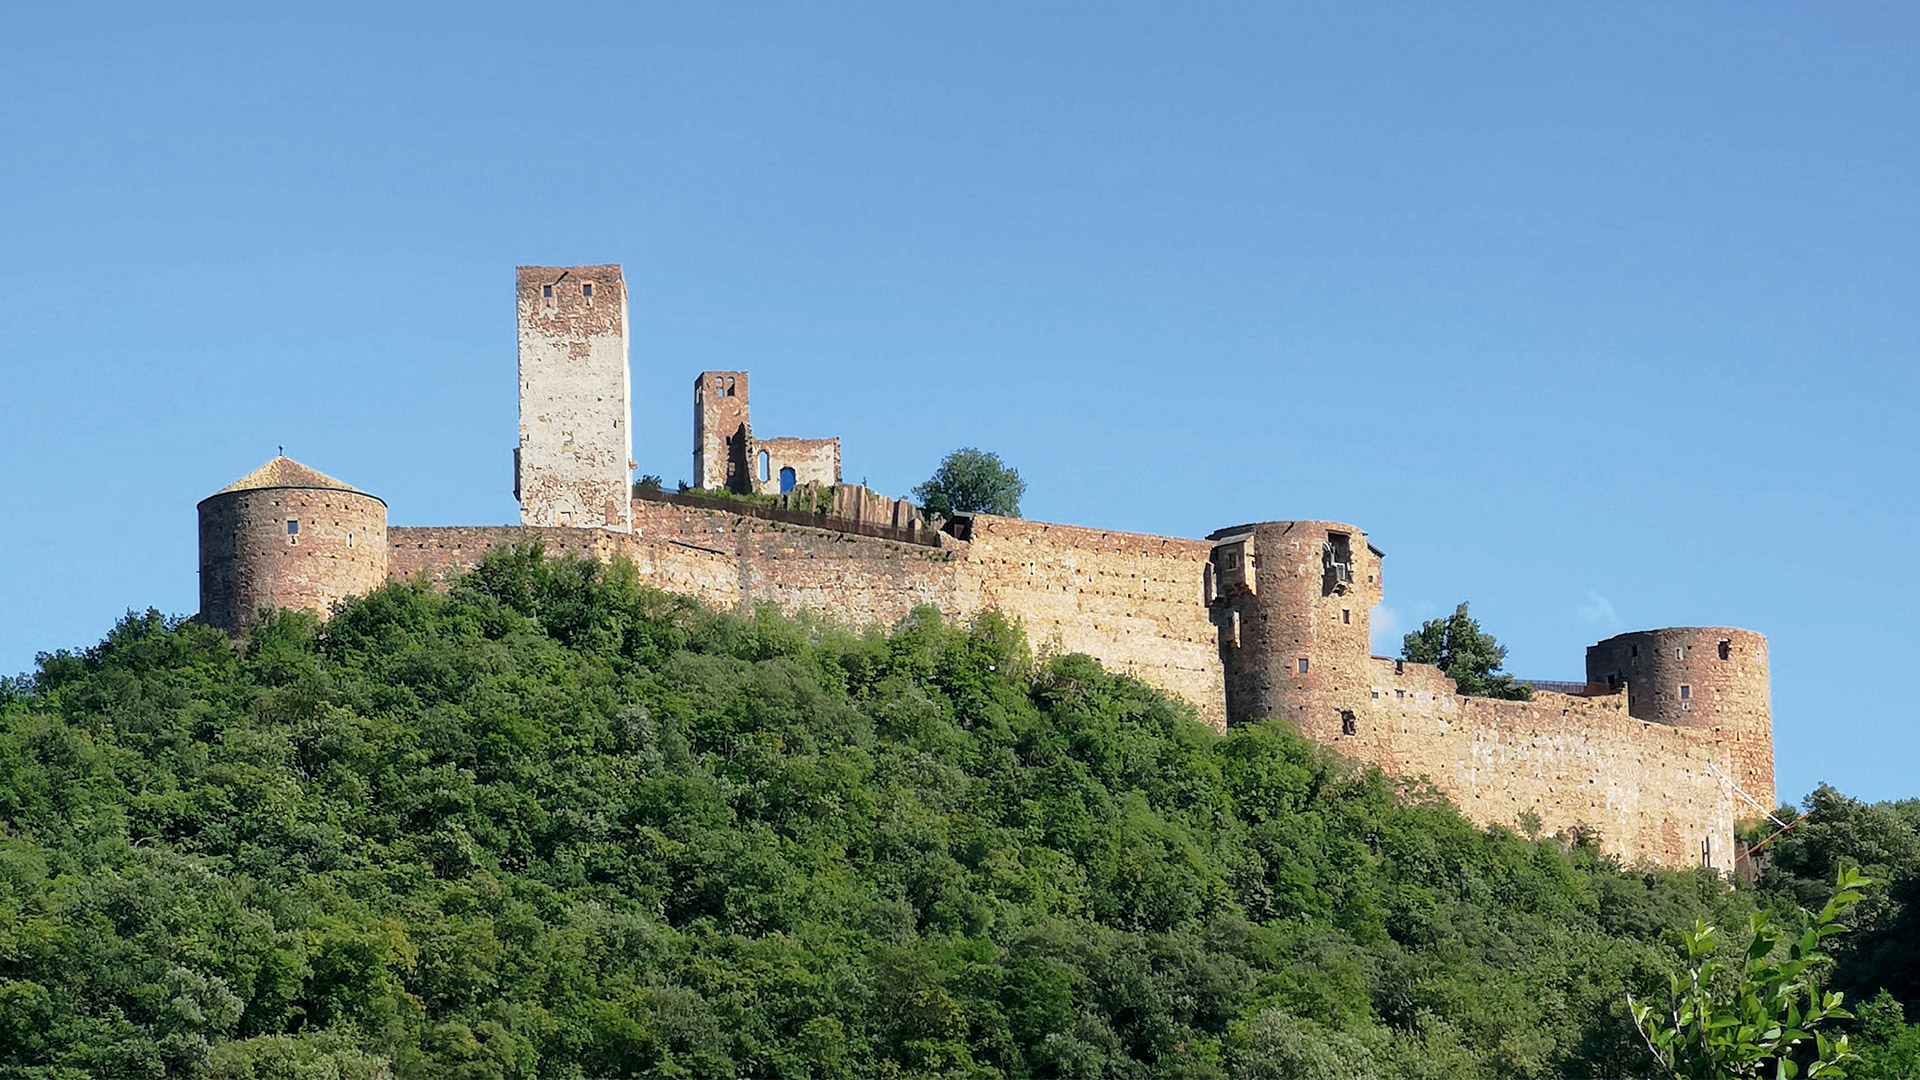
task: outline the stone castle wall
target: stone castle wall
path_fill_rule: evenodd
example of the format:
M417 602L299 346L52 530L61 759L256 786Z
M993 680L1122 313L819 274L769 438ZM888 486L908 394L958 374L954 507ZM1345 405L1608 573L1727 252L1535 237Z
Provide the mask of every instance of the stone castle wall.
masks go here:
M1221 660L1203 594L1208 542L976 515L960 573L959 609L967 613L994 607L1024 623L1033 646L1096 656L1109 668L1125 672L1193 704L1208 722L1224 730L1226 720Z
M539 539L550 553L631 560L645 583L719 606L826 612L852 625L891 624L922 604L961 618L994 608L1022 622L1035 648L1084 652L1192 703L1209 722L1224 729L1231 684L1221 656L1267 655L1272 662L1242 672L1262 714L1283 716L1315 740L1409 781L1423 776L1475 822L1599 837L1604 849L1628 862L1697 866L1732 867L1732 823L1745 814L1722 778L1736 768L1728 743L1706 732L1636 718L1627 692L1590 698L1542 692L1526 703L1463 696L1438 669L1365 654L1365 607L1380 595L1380 560L1357 528L1326 522L1281 523L1227 537L1256 559L1237 577L1222 565L1223 544L982 516L975 517L968 542L942 536L940 548L872 538L657 502L634 504L635 533L553 528L391 528L391 576L436 578L473 566L493 546ZM1322 546L1328 534L1348 536L1347 571L1338 582L1329 577ZM1238 612L1243 643L1234 647L1225 613Z
M1084 652L1192 703L1209 722L1224 729L1234 685L1228 668L1242 664L1241 704L1292 721L1309 737L1403 779L1424 777L1475 822L1599 837L1603 849L1627 862L1732 869L1732 822L1748 813L1723 779L1738 769L1734 745L1712 731L1640 719L1628 691L1592 698L1541 692L1525 703L1464 696L1437 668L1365 654L1365 607L1378 598L1382 563L1358 529L1329 522L1278 523L1226 533L1225 541L1184 540L977 515L966 542L943 535L937 547L853 535L660 502L636 501L634 533L556 528L391 528L388 564L394 579L423 573L436 580L474 565L493 546L539 539L550 553L631 560L647 584L722 607L819 611L854 625L891 624L922 604L961 618L994 608L1022 622L1035 648ZM1348 537L1345 573L1331 575L1323 545L1328 535ZM1236 570L1223 557L1233 543L1254 562ZM1235 613L1243 640L1229 639Z
M1626 692L1589 698L1537 691L1529 702L1461 696L1450 678L1433 666L1373 657L1367 698L1356 710L1350 735L1336 714L1318 717L1307 732L1314 739L1402 778L1425 776L1473 821L1522 829L1535 822L1543 833L1597 835L1604 850L1630 864L1641 861L1680 867L1707 864L1724 871L1733 868L1732 825L1743 813L1723 779L1730 762L1727 745L1693 732L1632 717Z
M993 607L1023 623L1034 647L1084 652L1190 702L1215 727L1225 726L1220 663L1201 593L1207 543L979 516L970 543L943 536L939 547L866 537L657 502L635 501L633 534L588 530L468 527L391 529L389 567L397 580L423 573L435 580L475 565L490 547L539 539L550 553L631 560L646 583L728 609L769 603L784 611L817 610L855 626L893 624L920 605L963 619Z

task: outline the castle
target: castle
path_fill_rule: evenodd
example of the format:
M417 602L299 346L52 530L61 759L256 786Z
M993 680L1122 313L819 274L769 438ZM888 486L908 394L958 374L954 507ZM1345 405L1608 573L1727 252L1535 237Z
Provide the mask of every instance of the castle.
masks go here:
M1603 849L1627 862L1734 869L1734 821L1771 811L1774 799L1767 640L1756 632L1722 627L1667 628L1622 634L1588 647L1584 684L1540 684L1527 702L1464 696L1438 668L1371 655L1368 614L1384 595L1383 554L1356 525L1308 520L1262 522L1221 529L1202 539L1163 537L973 514L933 524L909 504L842 483L838 439L760 438L752 432L747 372L704 372L693 382L694 478L699 487L775 499L723 499L632 484L627 292L619 266L518 269L519 440L513 456L519 526L387 527L385 501L281 456L199 503L201 617L235 634L265 608L318 610L397 578L447 579L498 546L538 539L549 552L631 561L648 584L723 607L813 609L854 624L891 623L922 604L959 618L994 608L1022 622L1035 643L1089 654L1189 702L1214 726L1284 716L1310 737L1401 778L1425 777L1475 822L1598 837Z

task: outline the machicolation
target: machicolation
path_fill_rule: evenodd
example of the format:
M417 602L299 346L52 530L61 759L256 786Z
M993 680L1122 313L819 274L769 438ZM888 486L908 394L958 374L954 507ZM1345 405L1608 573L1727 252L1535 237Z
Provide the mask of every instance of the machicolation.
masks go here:
M755 437L746 371L702 371L694 382L694 492L632 485L627 291L619 266L520 267L517 282L520 425L513 474L521 525L387 528L385 502L281 456L200 503L201 617L235 634L266 608L320 611L391 579L445 579L501 545L537 538L550 552L630 560L648 583L720 606L819 610L853 624L892 623L923 604L960 618L993 608L1021 621L1036 644L1085 653L1188 701L1215 727L1282 716L1308 736L1403 779L1426 778L1476 822L1592 836L1622 861L1733 870L1735 820L1771 811L1774 797L1767 641L1760 633L1725 627L1665 628L1622 634L1588 647L1585 683L1538 683L1531 701L1466 697L1438 668L1371 655L1368 619L1384 594L1384 555L1357 525L1311 520L1257 522L1219 530L1199 540L977 515L930 522L912 504L842 483L840 440ZM647 378L643 392L665 391L671 377Z

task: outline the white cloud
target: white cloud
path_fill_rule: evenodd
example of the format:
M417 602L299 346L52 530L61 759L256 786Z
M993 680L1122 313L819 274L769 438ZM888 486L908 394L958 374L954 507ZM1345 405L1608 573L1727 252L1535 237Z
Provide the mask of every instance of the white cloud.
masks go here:
M1377 655L1398 655L1404 633L1400 628L1399 618L1393 609L1384 604L1377 604L1369 611L1370 650Z
M1599 625L1618 630L1624 624L1609 600L1596 591L1589 590L1587 594L1587 602L1576 607L1574 612L1581 622L1588 625Z

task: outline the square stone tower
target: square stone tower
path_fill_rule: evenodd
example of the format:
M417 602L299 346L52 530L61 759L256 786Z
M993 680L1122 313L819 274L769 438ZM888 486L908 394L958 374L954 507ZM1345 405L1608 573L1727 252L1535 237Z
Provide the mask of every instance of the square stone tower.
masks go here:
M631 532L631 450L627 294L619 265L567 267L519 267L517 271L519 402L519 443L515 455L516 492L523 526L605 528Z

